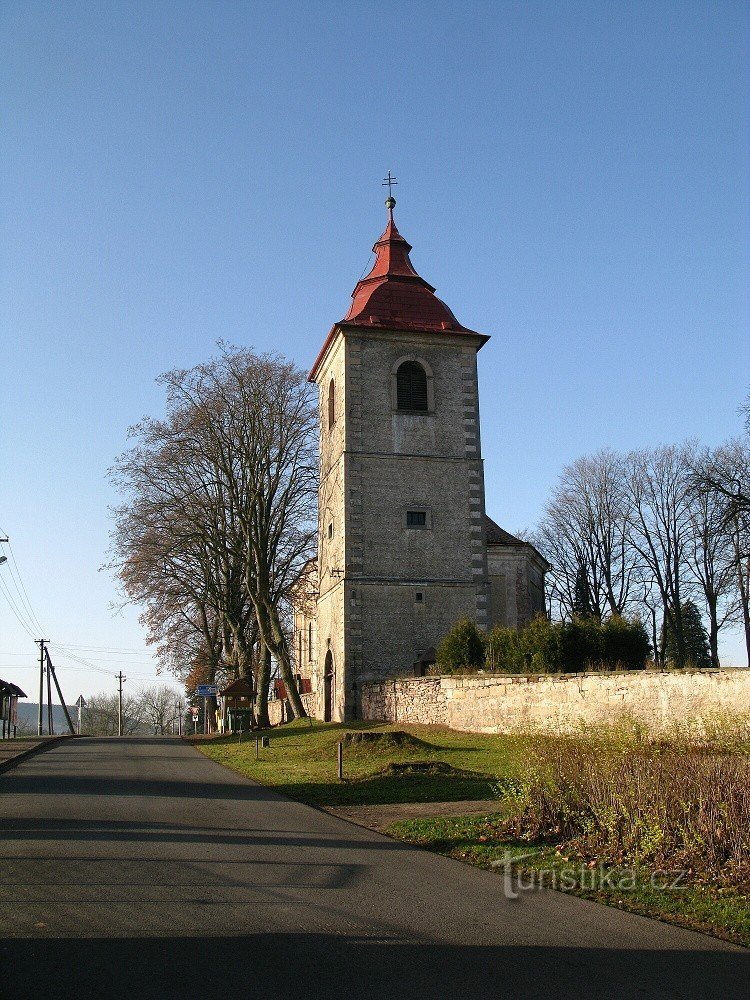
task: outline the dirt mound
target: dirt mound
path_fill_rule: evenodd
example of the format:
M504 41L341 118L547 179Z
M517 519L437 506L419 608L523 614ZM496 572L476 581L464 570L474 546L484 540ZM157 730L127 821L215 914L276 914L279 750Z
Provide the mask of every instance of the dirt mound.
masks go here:
M437 749L430 744L415 737L404 731L386 731L382 732L370 731L358 731L346 733L343 738L344 746L354 746L361 745L375 750L380 749L390 750L396 747L402 748L407 747L420 750L432 750Z

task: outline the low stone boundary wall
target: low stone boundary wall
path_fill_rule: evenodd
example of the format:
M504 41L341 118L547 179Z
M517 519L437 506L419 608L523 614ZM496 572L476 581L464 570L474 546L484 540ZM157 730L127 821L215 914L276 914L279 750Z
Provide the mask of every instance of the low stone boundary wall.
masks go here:
M444 725L468 732L503 733L540 729L568 732L582 724L612 723L625 714L641 720L656 734L678 721L700 719L716 713L750 714L750 670L738 668L680 671L640 671L526 676L487 674L407 678L364 684L361 690L361 715L365 720Z
M269 721L271 726L276 726L292 720L294 715L286 699L275 699L268 702L268 707ZM310 692L301 695L301 699L306 711L309 715L313 715L315 710L315 694Z

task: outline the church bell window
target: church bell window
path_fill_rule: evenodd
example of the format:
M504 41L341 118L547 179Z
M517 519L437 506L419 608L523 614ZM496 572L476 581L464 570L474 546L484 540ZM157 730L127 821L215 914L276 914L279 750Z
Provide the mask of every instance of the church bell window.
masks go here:
M428 412L427 376L425 370L418 362L409 360L400 365L396 374L397 406L398 410L417 412Z

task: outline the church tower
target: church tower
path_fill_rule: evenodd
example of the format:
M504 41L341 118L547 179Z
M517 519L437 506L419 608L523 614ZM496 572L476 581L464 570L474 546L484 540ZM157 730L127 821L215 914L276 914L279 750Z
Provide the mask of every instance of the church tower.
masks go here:
M469 617L484 629L488 624L488 580L483 469L480 445L477 354L489 337L465 328L412 266L409 245L394 223L395 198L387 198L388 226L373 248L376 258L370 273L355 286L348 314L332 327L310 374L320 394L320 483L314 690L320 692L318 714L332 721L358 716L358 690L363 683L411 673L414 663L439 641L460 618Z

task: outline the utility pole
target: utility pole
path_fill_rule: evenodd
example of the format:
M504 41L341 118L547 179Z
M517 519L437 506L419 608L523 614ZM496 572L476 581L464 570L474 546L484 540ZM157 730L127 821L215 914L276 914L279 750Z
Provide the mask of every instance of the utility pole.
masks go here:
M75 729L62 693L48 649L46 651L46 658L48 674L48 693L49 691L49 684L50 674L55 686L69 729L71 735L75 735ZM49 709L51 714L52 705L50 694L49 701Z
M38 727L38 736L43 735L43 712L44 690L45 645L48 640L41 639L36 641L40 647L39 668L40 668L39 681Z
M49 665L49 659L47 650L45 649L46 670L47 678L46 687L47 685L47 718L48 722L47 727L49 736L53 735L54 730L53 721L53 712L51 688L51 673Z
M122 736L123 724L122 699L122 686L126 679L120 670L117 677L119 683L118 690L118 736Z

